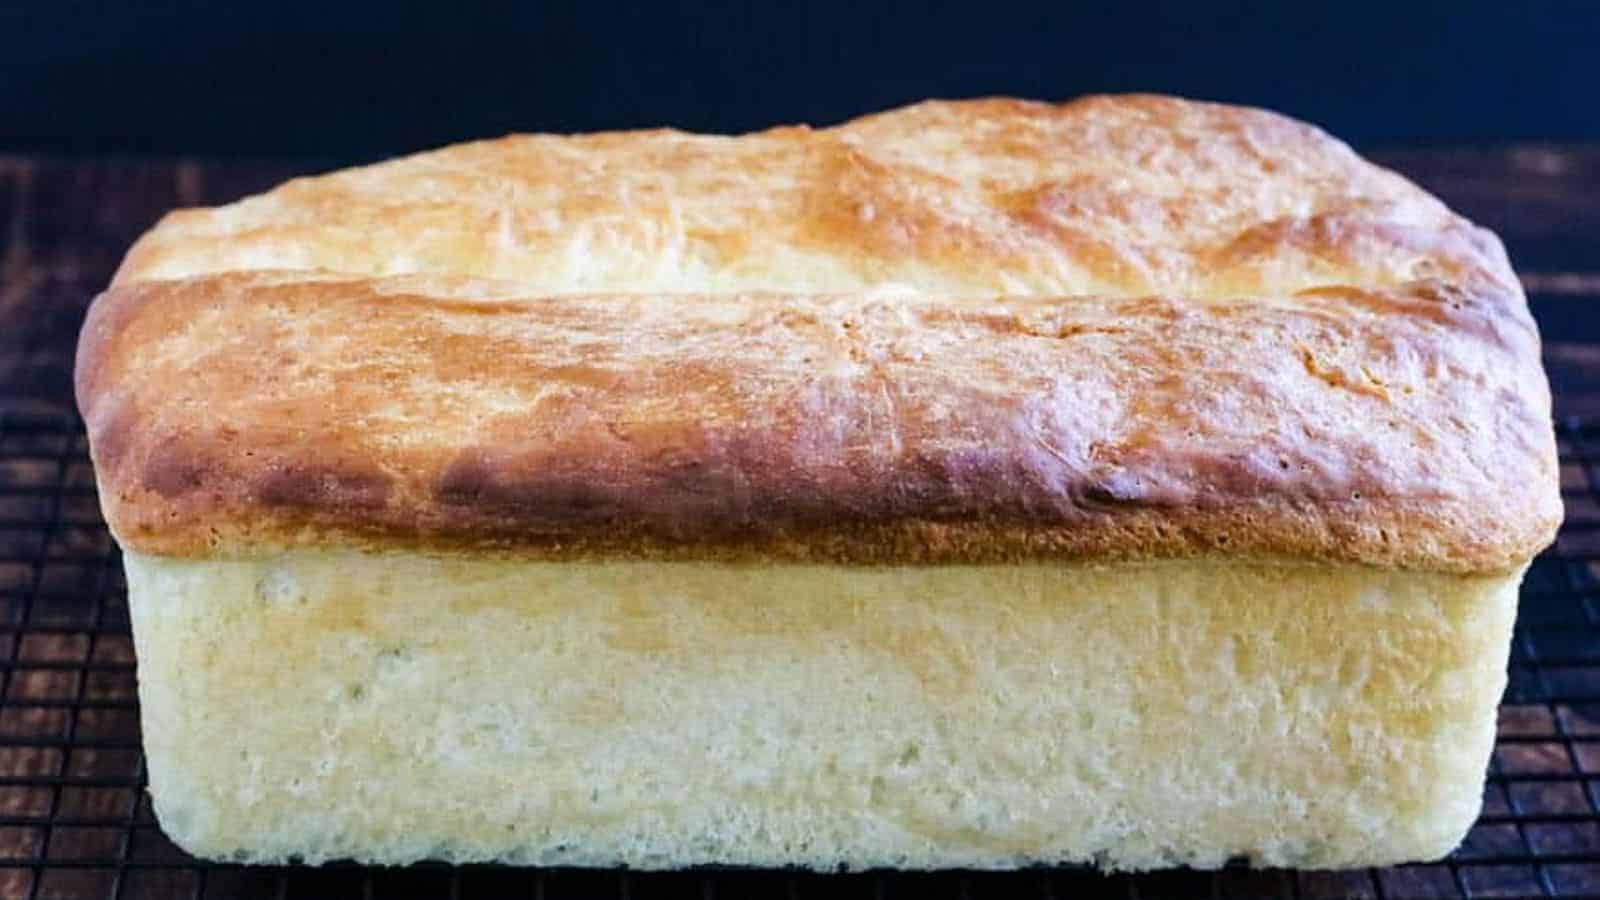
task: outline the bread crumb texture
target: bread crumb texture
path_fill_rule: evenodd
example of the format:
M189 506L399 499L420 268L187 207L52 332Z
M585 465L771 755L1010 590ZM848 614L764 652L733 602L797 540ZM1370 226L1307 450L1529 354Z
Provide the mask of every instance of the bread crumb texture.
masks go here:
M927 868L1085 862L1112 869L1218 865L1239 856L1261 865L1336 867L1438 857L1454 847L1476 815L1501 691L1518 578L1199 561L1127 566L766 567L708 563L539 563L321 551L253 561L198 561L127 554L153 801L164 830L185 849L208 858L269 862L350 858L387 864L426 859L654 868L716 864Z

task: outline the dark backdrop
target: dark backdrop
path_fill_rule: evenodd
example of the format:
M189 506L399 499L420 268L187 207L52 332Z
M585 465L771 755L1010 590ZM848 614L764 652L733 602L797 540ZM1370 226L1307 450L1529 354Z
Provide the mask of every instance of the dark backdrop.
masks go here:
M924 97L1006 93L1054 99L1092 91L1151 90L1264 105L1307 118L1357 142L1488 141L1513 138L1600 139L1600 2L1282 2L976 3L961 5L878 3L499 4L355 2L241 3L153 0L90 3L0 0L0 150L188 152L360 159L515 130L573 130L671 124L691 129L737 131L788 121L826 122Z

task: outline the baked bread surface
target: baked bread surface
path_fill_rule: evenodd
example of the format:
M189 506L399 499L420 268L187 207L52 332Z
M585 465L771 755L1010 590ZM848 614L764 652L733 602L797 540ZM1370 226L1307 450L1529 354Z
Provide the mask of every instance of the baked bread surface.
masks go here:
M1117 560L1215 555L1352 562L1442 572L1511 572L1550 540L1560 517L1554 444L1536 330L1498 240L1316 129L1267 112L1137 95L1051 105L1007 100L926 103L823 130L788 127L732 139L657 132L501 138L291 183L228 207L174 212L137 244L84 326L76 383L109 521L124 546L154 555L249 556L300 546L489 551L527 558L631 558L928 563L1055 559Z
M1210 559L1112 565L1043 563L982 566L732 565L713 562L549 562L456 555L299 550L268 558L216 560L125 554L152 800L165 834L196 856L259 863L347 858L394 865L423 859L652 868L713 864L849 868L998 868L1086 861L1106 868L1217 867L1240 856L1259 866L1349 867L1439 858L1461 841L1480 809L1522 573L1480 576Z

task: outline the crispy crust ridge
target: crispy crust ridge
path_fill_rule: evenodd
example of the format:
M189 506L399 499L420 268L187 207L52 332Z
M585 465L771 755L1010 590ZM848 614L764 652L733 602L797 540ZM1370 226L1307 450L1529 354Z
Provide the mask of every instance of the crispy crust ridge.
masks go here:
M1531 324L1488 297L1469 301L1427 283L1382 293L1314 294L1288 302L1078 298L990 301L773 296L474 298L484 286L433 277L428 285L254 273L137 284L101 296L86 326L78 375L106 510L121 541L149 553L201 555L331 543L513 553L545 559L606 556L926 563L1042 558L1121 560L1218 554L1335 560L1452 571L1492 571L1516 566L1548 541L1560 509L1548 490L1552 453Z
M822 131L787 128L731 140L665 132L500 139L294 183L226 208L175 213L139 242L83 327L76 380L107 518L123 545L170 556L243 555L321 544L501 553L525 557L848 561L867 564L987 562L1018 559L1120 560L1215 555L1336 561L1453 572L1509 571L1551 541L1561 513L1537 333L1497 240L1314 129L1264 112L1161 98L1121 96L1054 106L1001 100L923 104Z

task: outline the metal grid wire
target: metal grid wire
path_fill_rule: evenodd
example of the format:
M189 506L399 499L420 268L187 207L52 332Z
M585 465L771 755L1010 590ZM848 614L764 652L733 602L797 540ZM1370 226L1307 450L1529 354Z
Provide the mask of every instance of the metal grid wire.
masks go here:
M1229 870L1110 877L1079 870L990 873L816 875L754 872L626 873L431 866L396 869L217 866L194 861L169 842L155 824L144 789L132 643L118 554L99 516L80 422L69 414L0 414L0 898L101 897L109 898L479 896L655 898L763 895L850 897L1026 895L1035 896L1369 897L1376 898L1523 896L1600 898L1600 421L1569 421L1558 424L1568 522L1556 547L1535 562L1526 582L1482 818L1459 851L1443 863L1344 873Z

